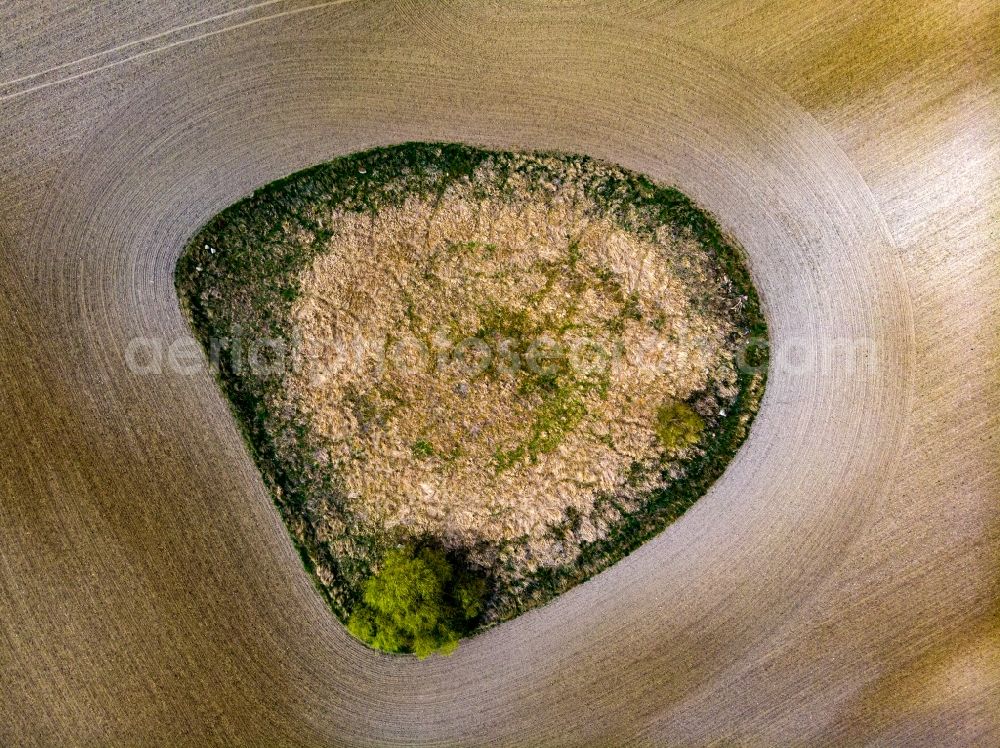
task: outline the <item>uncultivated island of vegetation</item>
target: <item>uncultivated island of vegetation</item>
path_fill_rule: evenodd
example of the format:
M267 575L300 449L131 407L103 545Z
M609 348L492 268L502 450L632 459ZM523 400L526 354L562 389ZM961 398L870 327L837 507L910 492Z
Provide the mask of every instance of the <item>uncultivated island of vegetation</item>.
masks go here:
M708 490L745 439L762 397L767 369L766 326L741 252L710 217L681 193L613 165L573 155L498 153L462 145L410 143L346 156L271 184L216 216L193 239L177 264L180 303L217 371L253 455L317 587L355 636L381 651L422 655L453 650L459 639L539 605L615 562L662 529Z

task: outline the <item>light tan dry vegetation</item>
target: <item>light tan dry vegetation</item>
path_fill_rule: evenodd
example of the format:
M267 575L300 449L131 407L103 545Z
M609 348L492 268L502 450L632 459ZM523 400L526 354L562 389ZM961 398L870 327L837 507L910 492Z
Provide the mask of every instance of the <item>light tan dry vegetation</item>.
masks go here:
M578 549L550 532L570 511L583 519L577 540L594 541L608 530L607 517L590 514L596 497L614 496L623 510L632 511L649 491L662 485L661 462L686 456L692 447L667 455L656 434L656 411L665 404L703 395L703 407L728 406L736 393L734 303L728 284L699 243L664 226L649 240L622 229L584 193L579 169L600 173L604 166L569 163L552 182L536 184L519 171L507 179L488 160L471 179L454 183L439 197L412 196L372 215L330 210L320 221L333 236L301 280L301 293L291 312L301 344L287 387L328 445L329 458L356 513L383 528L433 534L453 546L478 549L472 560L491 568L502 546L520 572L570 562Z

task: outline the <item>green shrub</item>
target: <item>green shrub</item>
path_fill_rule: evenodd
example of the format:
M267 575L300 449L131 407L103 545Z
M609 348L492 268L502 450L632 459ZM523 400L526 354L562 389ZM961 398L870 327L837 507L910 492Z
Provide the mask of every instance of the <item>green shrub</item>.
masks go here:
M435 451L431 443L423 439L421 439L414 442L411 448L414 455L419 458L427 458L435 456Z
M430 546L411 543L386 555L377 574L369 579L364 586L363 602L355 607L348 621L348 631L374 648L391 653L412 653L422 658L432 653L448 654L454 650L459 641L482 611L487 589L486 580L459 567L444 551Z
M656 414L656 433L665 451L669 453L673 453L694 445L700 440L705 427L704 419L689 405L683 402L673 401L661 405Z

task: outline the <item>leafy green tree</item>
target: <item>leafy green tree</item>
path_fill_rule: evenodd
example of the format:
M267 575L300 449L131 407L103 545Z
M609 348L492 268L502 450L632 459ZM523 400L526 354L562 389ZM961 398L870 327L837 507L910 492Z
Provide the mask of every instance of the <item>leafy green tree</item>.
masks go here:
M700 440L705 427L704 419L687 403L676 401L671 401L661 405L657 412L655 426L657 435L664 449L669 453L673 453L694 445Z
M348 622L348 629L354 636L379 650L395 653L413 653L422 658L434 652L446 655L455 649L461 636L481 613L487 588L486 580L456 567L443 550L415 543L389 552L385 557L377 574L365 582L363 602L354 608Z

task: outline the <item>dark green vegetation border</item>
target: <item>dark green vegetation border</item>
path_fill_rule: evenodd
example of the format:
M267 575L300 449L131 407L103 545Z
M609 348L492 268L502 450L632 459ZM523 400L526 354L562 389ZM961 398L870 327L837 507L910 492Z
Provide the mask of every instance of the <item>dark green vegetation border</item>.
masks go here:
M191 240L178 261L175 281L182 309L209 356L250 451L316 586L340 619L346 621L376 560L402 539L395 533L373 533L352 525L332 473L315 456L319 447L302 416L281 408L281 376L266 373L247 373L244 366L251 341L263 337L286 342L292 337L287 315L299 293L297 275L311 264L330 235L313 216L318 205L365 213L400 203L410 194L438 195L455 180L472 176L478 165L491 157L501 171L512 166L505 154L457 144L411 143L349 155L299 172L265 186L212 218ZM582 178L587 193L624 229L648 237L662 224L689 230L729 277L737 294L745 297L737 327L751 341L739 366L739 395L725 415L709 418L700 454L683 465L682 475L652 495L640 510L624 514L604 539L584 544L574 564L537 570L522 587L495 593L492 621L505 621L543 603L608 567L663 530L711 487L746 438L764 392L768 359L766 323L741 248L723 233L714 219L676 189L655 184L644 176L615 167L610 176ZM350 539L336 555L318 536L309 509L321 498L328 507L343 507ZM280 355L270 348L255 351L259 362L280 370ZM311 243L288 242L289 227L311 231L317 239ZM407 172L407 193L382 188L386 180ZM592 163L589 157L542 153L535 156L556 156L563 162ZM529 177L550 177L546 165L531 161ZM580 518L568 517L553 533L565 532ZM330 569L334 582L320 580L317 569Z

